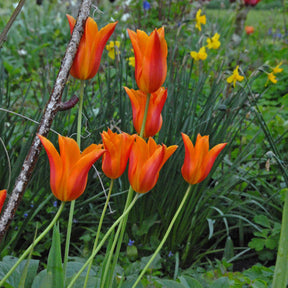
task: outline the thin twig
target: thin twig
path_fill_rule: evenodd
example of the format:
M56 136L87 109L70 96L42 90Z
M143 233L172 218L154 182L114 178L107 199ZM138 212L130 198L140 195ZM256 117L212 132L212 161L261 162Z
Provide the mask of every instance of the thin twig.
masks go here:
M0 48L1 48L4 41L6 41L7 35L12 25L16 19L18 15L22 9L23 5L24 7L25 0L20 0L9 20L3 30L0 36Z
M62 95L69 73L71 67L81 38L83 33L84 25L89 14L91 4L91 0L83 0L81 5L76 23L69 43L67 48L58 74L52 91L39 126L37 133L46 136L49 131L56 114L57 114ZM15 185L4 211L2 211L0 222L0 243L5 234L14 216L16 210L23 196L25 190L30 180L41 150L41 146L39 138L35 135L32 144L23 164L21 172L16 180Z

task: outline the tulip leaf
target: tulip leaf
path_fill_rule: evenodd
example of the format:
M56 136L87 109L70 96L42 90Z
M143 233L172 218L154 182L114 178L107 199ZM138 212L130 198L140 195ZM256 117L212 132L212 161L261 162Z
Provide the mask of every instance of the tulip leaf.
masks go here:
M53 228L53 231L52 242L48 257L47 270L47 271L45 275L41 280L40 287L43 288L54 288L52 287L63 288L64 286L64 274L62 265L61 248L60 234L59 229L59 225L55 224Z

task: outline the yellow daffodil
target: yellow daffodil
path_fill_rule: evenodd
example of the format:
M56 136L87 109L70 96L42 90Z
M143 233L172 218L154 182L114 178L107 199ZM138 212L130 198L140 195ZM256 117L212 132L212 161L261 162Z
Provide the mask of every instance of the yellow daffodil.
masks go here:
M196 61L203 60L205 60L207 57L206 49L205 46L204 46L200 48L199 52L193 51L190 52L191 57Z
M280 62L276 67L272 69L272 73L276 74L282 72L283 70L283 68L279 68L282 64L282 62Z
M268 84L270 80L273 84L275 84L277 83L277 81L276 77L273 72L269 73L266 75L268 76L267 81L265 85L266 87Z
M219 40L220 36L218 33L214 33L216 34L211 38L208 38L207 41L207 45L208 49L217 49L219 48L221 44Z
M135 57L133 56L134 57L129 57L128 60L128 64L133 67L135 67Z
M201 24L204 24L205 26L206 22L206 17L205 15L201 15L201 9L199 9L196 14L196 20L195 18L196 22L195 27L201 31Z
M233 74L227 78L227 82L230 83L234 82L233 83L233 87L235 87L236 83L236 81L237 81L241 82L244 78L244 77L239 75L238 68L239 70L239 66L238 64L233 72Z
M115 55L119 55L120 53L119 49L120 45L120 42L118 41L110 41L108 45L106 45L106 49L108 52L108 57L112 59L113 60L115 59Z

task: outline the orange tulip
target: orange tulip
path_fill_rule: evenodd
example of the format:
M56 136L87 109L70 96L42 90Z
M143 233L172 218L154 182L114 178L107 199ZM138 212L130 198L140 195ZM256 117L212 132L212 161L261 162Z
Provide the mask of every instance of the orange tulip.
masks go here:
M124 172L127 165L128 159L133 143L134 143L135 135L131 135L124 133L118 134L114 133L108 128L108 132L103 131L103 133L101 134L104 147L106 151L103 156L102 163L102 169L105 175L110 178L113 179L119 178Z
M178 147L176 144L167 148L164 144L160 145L157 145L153 138L149 138L147 143L140 137L136 135L136 140L132 147L129 160L128 176L131 187L132 186L133 190L139 193L145 193L149 191L156 185L159 175L160 170L165 163Z
M194 184L199 183L205 179L208 175L217 157L224 147L225 147L227 143L222 143L215 146L209 151L209 136L204 136L202 137L199 133L197 136L196 142L194 147L190 139L186 134L182 133L182 136L185 148L185 156L184 163L181 169L182 175L185 180L190 184Z
M2 208L6 199L7 193L8 192L4 189L5 190L0 190L0 214L2 209Z
M255 33L254 32L254 27L252 26L245 26L245 30L247 35Z
M151 94L148 108L148 112L145 125L144 136L146 138L151 137L158 133L161 128L163 122L161 112L167 98L167 89L162 87L155 92ZM125 87L124 88L130 99L132 106L133 117L133 121L134 127L138 134L140 134L141 129L144 116L146 102L147 98L147 94L139 90L127 89L129 88Z
M78 50L74 59L73 64L70 71L70 74L77 79L84 80L93 78L96 74L99 68L102 54L105 47L106 43L112 34L118 22L111 23L102 28L99 32L98 27L96 22L90 17L88 17L85 26L84 32L79 45ZM73 31L76 21L72 16L66 15L69 21L71 36Z
M102 147L102 145L93 144L88 147L81 153L77 143L74 139L59 135L58 139L60 151L60 156L59 154L51 142L46 138L44 136L38 135L47 153L50 164L50 184L52 192L56 198L62 201L71 201L76 199L83 194L87 183L88 173L94 162L100 158L105 151Z
M140 90L146 93L153 93L161 87L165 80L167 72L167 45L166 41L164 37L164 27L159 29L155 29L149 36L143 31L139 30L136 32L128 29L128 33L131 40L134 51L135 57L135 76L137 84Z

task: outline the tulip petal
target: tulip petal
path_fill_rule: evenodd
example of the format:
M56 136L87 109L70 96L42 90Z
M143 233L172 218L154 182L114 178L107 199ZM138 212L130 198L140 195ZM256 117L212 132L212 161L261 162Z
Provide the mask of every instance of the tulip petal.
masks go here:
M5 190L0 190L0 213L1 213L4 203L6 199L7 194L7 190L3 189Z
M203 174L201 178L200 177L199 182L203 181L208 175L210 172L213 166L215 161L219 154L225 147L228 144L226 143L222 143L213 147L206 155L206 156L203 161L202 168Z
M68 14L66 14L66 16L68 20L70 28L70 34L72 35L73 30L76 23L76 21L74 17Z
M93 164L102 156L105 151L104 149L100 149L96 148L95 150L91 152L86 154L76 163L72 169L68 179L67 188L67 193L69 190L69 194L65 195L66 199L61 200L63 201L69 201L77 199L78 197L82 195L86 187L88 175L88 173Z
M97 72L99 68L102 55L103 51L108 40L114 31L118 21L117 22L111 23L108 24L99 31L96 35L95 43L91 52L91 57L90 61L91 61L93 65L90 65L90 69L91 68L89 72L88 79L93 78Z
M61 158L54 146L48 139L41 135L37 134L40 140L46 151L49 160L50 166L50 183L51 189L54 195L57 197L56 193L57 189L57 188L60 184L63 172L63 166L61 160Z

